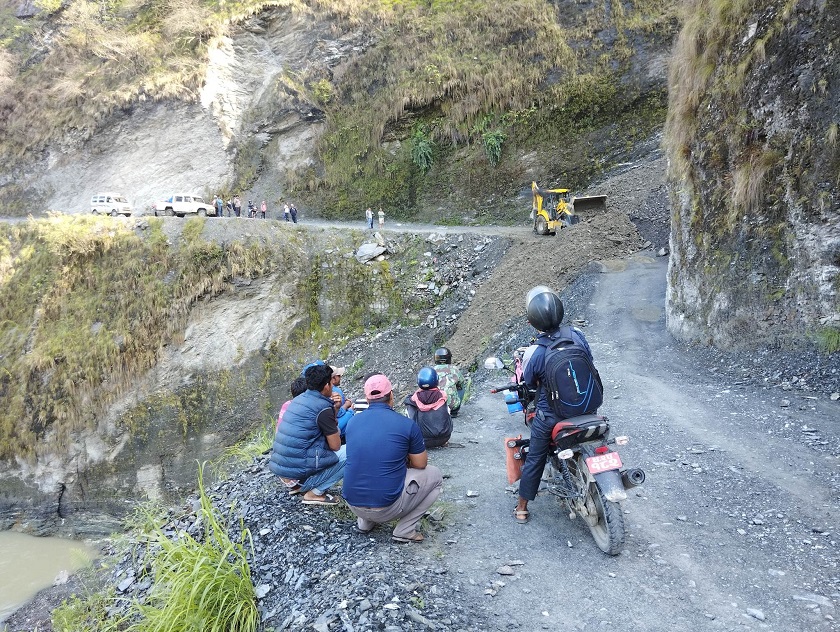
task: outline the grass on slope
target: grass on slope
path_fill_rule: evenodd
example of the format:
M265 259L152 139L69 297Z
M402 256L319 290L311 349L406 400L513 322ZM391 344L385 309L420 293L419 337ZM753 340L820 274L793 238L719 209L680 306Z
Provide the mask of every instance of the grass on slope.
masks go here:
M226 247L200 239L204 219L188 220L180 243L170 249L159 220L149 221L148 232L132 231L129 224L88 216L58 217L15 225L0 237L0 398L5 404L0 413L0 458L31 455L50 430L55 441L67 440L68 433L90 424L102 407L130 388L133 379L154 365L160 348L184 326L191 306L197 299L219 294L233 277L254 278L268 273L282 265L294 270L294 261L301 259L294 247L235 242Z
M336 79L333 98L324 104L328 125L318 147L326 170L322 180L314 171L299 176L309 187L324 185L331 193L322 202L328 214L339 216L367 205L386 204L396 217L407 217L418 207L417 192L428 188L433 199L452 189L448 186L435 187L436 166L465 174L456 165L459 148L470 148L470 169L479 172L476 182L521 182L520 165L505 162L505 157L525 152L558 153L588 130L605 125L620 112L634 110L638 92L622 83L621 72L634 53L630 42L641 34L653 38L655 32L668 37L675 25L672 6L655 0L637 2L626 9L615 3L609 15L601 4L586 8L537 0L487 2L464 0L400 6L379 40ZM615 29L615 36L604 43L598 33ZM551 138L559 122L558 138ZM660 107L658 124L665 120ZM637 118L646 114L636 109Z

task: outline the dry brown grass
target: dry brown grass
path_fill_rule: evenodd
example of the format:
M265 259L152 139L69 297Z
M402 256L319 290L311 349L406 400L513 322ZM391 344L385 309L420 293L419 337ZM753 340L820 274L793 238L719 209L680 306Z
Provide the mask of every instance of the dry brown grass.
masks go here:
M734 168L731 187L732 211L729 217L742 217L754 214L760 209L764 196L767 173L774 167L778 165L782 157L779 153L771 151L752 151ZM734 227L734 220L730 225L730 229Z

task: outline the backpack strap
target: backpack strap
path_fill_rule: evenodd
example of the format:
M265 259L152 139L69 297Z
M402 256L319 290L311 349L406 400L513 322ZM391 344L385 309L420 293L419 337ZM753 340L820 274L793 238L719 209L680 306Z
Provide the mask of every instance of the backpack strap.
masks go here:
M549 340L545 343L541 343L549 349L554 350L564 345L577 344L573 337L572 327L568 326L562 326L555 334L545 336Z

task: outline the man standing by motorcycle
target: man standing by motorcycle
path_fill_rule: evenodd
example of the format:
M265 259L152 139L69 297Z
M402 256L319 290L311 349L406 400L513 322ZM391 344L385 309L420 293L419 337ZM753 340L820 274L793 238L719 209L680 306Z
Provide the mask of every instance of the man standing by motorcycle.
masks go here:
M523 379L528 387L537 389L536 414L532 420L529 448L522 470L519 488L519 499L513 514L519 524L527 523L529 518L528 503L536 497L550 446L553 427L561 418L552 407L545 386L549 381L546 371L546 357L548 350L560 336L561 325L564 315L563 303L556 292L545 286L536 286L529 291L526 298L526 311L528 322L540 332L534 343L526 351L523 358ZM591 363L592 355L585 337L578 328L568 327L566 332L573 342L584 349ZM582 410L581 413L594 413L597 409L596 405L593 410Z

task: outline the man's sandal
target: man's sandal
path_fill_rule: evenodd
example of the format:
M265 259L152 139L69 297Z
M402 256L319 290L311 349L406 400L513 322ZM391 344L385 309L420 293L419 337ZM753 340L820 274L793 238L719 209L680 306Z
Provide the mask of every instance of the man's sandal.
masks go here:
M529 512L526 508L525 510L514 509L513 515L517 523L522 524L526 524L529 520Z
M329 494L308 499L304 496L302 500L302 504L309 505L313 505L334 506L339 504L339 498Z
M424 540L424 536L420 533L415 531L405 537L393 535L392 538L393 541L401 543L419 543Z

